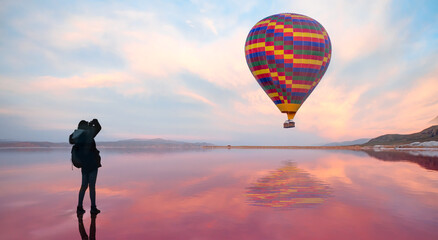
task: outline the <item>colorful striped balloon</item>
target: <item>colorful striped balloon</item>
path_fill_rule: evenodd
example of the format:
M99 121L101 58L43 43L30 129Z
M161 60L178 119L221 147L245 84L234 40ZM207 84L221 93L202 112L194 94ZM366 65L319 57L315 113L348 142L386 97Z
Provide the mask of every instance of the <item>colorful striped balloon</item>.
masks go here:
M287 113L290 123L298 110L320 81L328 67L331 56L331 43L328 34L322 25L312 18L302 15L291 13L284 13L270 16L261 20L251 29L246 40L245 49L246 61L256 80L282 113Z

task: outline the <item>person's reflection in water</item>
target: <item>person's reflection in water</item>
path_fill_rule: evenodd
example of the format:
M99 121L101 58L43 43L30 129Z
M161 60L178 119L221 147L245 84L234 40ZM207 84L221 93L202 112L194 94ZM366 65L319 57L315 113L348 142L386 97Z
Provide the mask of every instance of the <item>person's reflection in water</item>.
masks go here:
M84 120L80 121L78 125L78 129L72 134L70 135L69 140L70 144L74 144L72 151L72 158L80 159L82 176L82 184L79 193L77 209L77 215L85 213L83 206L83 201L85 193L89 186L89 190L91 203L91 207L90 214L97 214L101 212L96 206L96 193L95 186L97 178L98 168L101 167L101 160L99 152L96 147L96 144L94 138L100 131L101 127L97 119L93 119L92 121L88 122Z
M84 226L83 219L83 213L81 214L77 214L78 220L79 230L81 237L82 240L94 240L96 235L96 218L97 214L91 214L91 216L90 231L89 229L90 236L88 236Z

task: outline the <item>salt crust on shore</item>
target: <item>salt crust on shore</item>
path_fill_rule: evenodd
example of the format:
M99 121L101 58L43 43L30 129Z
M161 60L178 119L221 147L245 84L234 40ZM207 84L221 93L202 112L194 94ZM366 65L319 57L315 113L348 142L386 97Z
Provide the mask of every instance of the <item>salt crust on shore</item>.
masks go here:
M410 146L414 146L429 147L438 147L438 141L430 141L426 142L414 142L406 145Z

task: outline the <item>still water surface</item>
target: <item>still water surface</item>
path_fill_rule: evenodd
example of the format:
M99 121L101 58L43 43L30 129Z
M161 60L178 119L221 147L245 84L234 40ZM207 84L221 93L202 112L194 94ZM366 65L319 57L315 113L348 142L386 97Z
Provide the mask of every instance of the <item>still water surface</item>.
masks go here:
M47 150L35 149L26 151L12 150L0 150L0 239L81 239L80 229L90 235L90 224L94 223L96 239L361 239L438 239L438 160L435 153L425 156L401 153L312 150L219 150L166 152L131 150L101 149L103 167L99 169L97 184L97 205L102 211L95 220L90 218L88 190L83 204L87 211L83 219L83 225L79 224L75 211L81 176L79 169L72 170L69 160L69 149Z

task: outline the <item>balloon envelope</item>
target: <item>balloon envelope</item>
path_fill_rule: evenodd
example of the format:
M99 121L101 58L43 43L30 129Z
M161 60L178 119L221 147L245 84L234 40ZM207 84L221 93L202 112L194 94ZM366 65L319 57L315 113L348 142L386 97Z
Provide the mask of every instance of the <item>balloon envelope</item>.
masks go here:
M331 56L331 44L329 36L323 26L313 19L309 17L302 15L290 13L283 13L270 16L261 20L251 29L246 40L245 49L246 61L253 75L262 88L276 105L280 111L288 114L288 119L292 120L298 110L320 81L328 67Z

